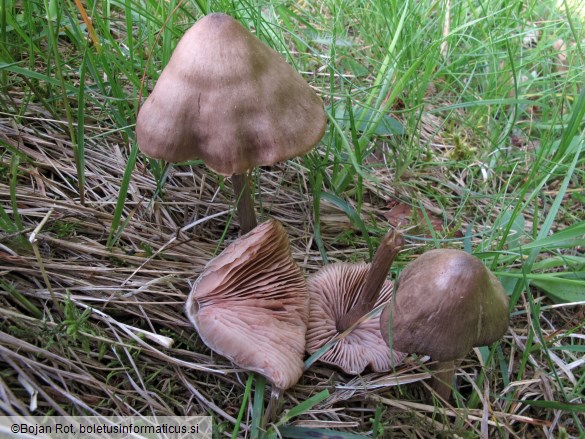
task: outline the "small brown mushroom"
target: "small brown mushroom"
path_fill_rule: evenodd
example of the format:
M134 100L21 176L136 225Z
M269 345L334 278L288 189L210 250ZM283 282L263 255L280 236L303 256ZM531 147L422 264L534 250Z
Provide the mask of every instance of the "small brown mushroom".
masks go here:
M381 335L379 316L361 321L365 315L375 308L389 302L392 296L393 283L386 280L387 273L402 243L401 237L391 232L385 236L371 264L336 263L324 267L307 279L310 301L310 315L307 333L307 351L312 355L339 334L356 325L350 332L340 339L325 353L318 359L322 362L334 365L349 374L360 374L368 366L376 372L386 372L404 360L405 354L389 351Z
M302 375L306 328L308 320L308 293L302 272L291 256L287 234L281 224L274 220L269 220L233 242L219 255L208 263L194 285L185 305L187 315L206 345L219 354L224 356L240 367L260 373L279 389L286 389L294 385Z
M395 299L386 306L380 318L382 336L395 349L405 352L428 355L436 362L435 369L442 372L434 376L432 386L442 398L449 399L454 371L454 361L463 358L473 347L491 344L501 338L508 328L509 311L507 297L500 282L479 259L463 251L449 249L430 250L406 266L399 276Z
M268 166L306 153L318 143L324 133L326 122L322 101L298 73L275 51L262 42L231 16L215 12L201 19L189 29L179 42L168 64L161 74L152 92L141 108L138 115L136 128L139 147L148 156L176 162L200 158L215 172L232 178L238 202L238 214L243 235L257 224L246 173L256 166Z

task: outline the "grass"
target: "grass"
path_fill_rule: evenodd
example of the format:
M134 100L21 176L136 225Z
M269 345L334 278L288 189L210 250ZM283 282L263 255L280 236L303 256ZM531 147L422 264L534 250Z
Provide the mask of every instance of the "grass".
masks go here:
M216 437L274 437L277 430L286 437L527 437L585 437L585 276L584 116L585 112L584 8L576 2L349 1L241 2L222 1L2 0L0 7L0 229L0 412L7 414L213 414ZM185 297L206 262L236 236L227 183L196 161L172 166L141 156L135 143L134 125L139 102L147 96L179 39L197 18L210 11L224 11L237 18L294 65L323 98L330 123L321 144L305 157L255 172L258 213L281 220L290 234L293 256L308 275L327 262L369 260L388 224L399 221L408 241L396 264L398 270L424 250L439 247L463 248L476 254L500 277L511 299L511 327L500 344L474 350L458 368L459 390L452 404L424 402L425 364L414 356L388 376L370 373L355 378L315 363L285 396L270 431L262 432L260 419L271 394L260 379L237 369L205 347L181 311ZM407 212L398 217L395 205Z

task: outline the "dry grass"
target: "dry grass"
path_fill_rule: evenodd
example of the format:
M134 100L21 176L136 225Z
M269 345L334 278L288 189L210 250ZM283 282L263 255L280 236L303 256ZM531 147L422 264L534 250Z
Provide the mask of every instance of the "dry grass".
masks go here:
M140 161L132 177L123 217L129 220L114 248L108 250L106 243L127 155L115 136L101 137L86 151L87 177L85 206L79 204L74 161L62 124L42 118L32 110L17 124L7 116L0 120L1 139L21 154L15 193L24 233L2 234L0 258L3 288L0 297L0 357L4 367L0 375L0 409L7 414L30 414L34 413L124 415L151 413L162 415L214 414L218 430L231 428L240 406L247 374L206 349L183 314L183 301L202 267L227 243L217 242L227 229L226 242L234 239L237 228L231 224L230 188L202 167L171 167L161 196L153 198L157 185ZM444 410L419 402L427 374L422 363L413 358L390 375L368 374L355 379L323 366L312 366L298 385L284 395L284 408L291 407L326 388L331 396L297 421L298 425L365 431L371 429L376 405L383 407L388 437L441 436L465 437L498 434L503 437L546 436L547 430L572 429L570 414L523 405L520 400L538 395L554 402L558 384L542 371L552 366L556 373L573 382L583 379L572 372L582 370L583 359L566 353L551 365L545 359L524 351L530 322L525 313L515 316L503 345L509 360L510 383L504 388L501 377L489 370L478 392L482 400L476 409L449 407ZM311 202L302 167L297 163L259 171L264 213L283 221L290 235L293 256L307 274L321 267L320 255L312 241ZM352 228L345 215L325 203L321 214L323 239L332 260L367 259L367 249L341 243L338 236ZM581 326L583 315L577 308L561 307L544 312L543 336L553 338ZM371 189L361 215L384 222L384 206L390 194L397 195L390 185L392 177L379 170L375 194ZM481 371L480 357L475 351L460 366L461 393L469 395ZM5 207L10 205L11 187L4 180L0 185L0 198ZM514 377L520 356L528 361L522 377ZM26 239L34 230L40 258ZM4 166L8 167L9 154L3 155Z

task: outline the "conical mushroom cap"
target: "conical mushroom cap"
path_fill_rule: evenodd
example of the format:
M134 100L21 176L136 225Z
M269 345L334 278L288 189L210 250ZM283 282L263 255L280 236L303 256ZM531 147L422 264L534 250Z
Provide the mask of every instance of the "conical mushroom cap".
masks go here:
M449 249L440 249L426 252L408 265L399 276L395 300L386 307L381 316L381 331L385 340L389 341L389 328L391 323L392 331L392 348L405 352L429 355L435 361L448 361L462 358L475 346L483 346L497 341L507 330L509 317L508 300L500 283L484 264L475 257L462 251Z
M288 237L280 222L269 220L233 242L219 255L208 263L193 287L186 303L186 313L206 345L214 351L224 356L240 367L260 373L278 388L287 389L296 383L302 374L306 329L308 318L308 294L305 281L300 269L291 257Z
M271 165L306 153L318 143L324 132L326 119L321 100L299 74L275 51L262 42L234 19L224 14L214 13L201 19L191 27L179 42L168 64L163 71L152 92L139 111L136 128L139 147L148 156L174 162L200 158L213 170L222 175L240 174L256 166Z
M371 264L336 263L325 266L308 278L307 283L310 299L310 315L307 333L307 342L306 349L312 355L337 334L337 325L341 318L354 306L361 293ZM374 372L387 372L401 362L406 355L399 352L390 352L380 332L380 318L378 316L361 323L320 357L319 361L336 366L349 374L361 374L368 365ZM393 283L386 280L375 306L388 302L391 298Z

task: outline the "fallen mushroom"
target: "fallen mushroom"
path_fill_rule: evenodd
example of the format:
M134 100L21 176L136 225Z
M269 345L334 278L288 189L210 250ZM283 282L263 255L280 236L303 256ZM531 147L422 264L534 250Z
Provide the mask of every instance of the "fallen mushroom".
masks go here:
M273 219L259 225L250 232L234 241L223 252L208 263L192 288L185 305L186 314L207 346L240 367L263 374L275 387L284 390L294 385L303 373L303 361L306 328L308 319L308 293L302 272L291 256L287 234L281 224Z
M318 359L322 362L336 366L349 374L360 374L368 365L373 371L380 372L389 371L403 360L406 354L389 350L380 332L379 315L369 319L362 319L367 313L391 300L393 285L391 281L386 280L389 269L402 244L402 237L390 231L384 238L371 264L336 263L324 267L308 278L307 285L309 292L309 322L307 332L307 353L314 354L335 337L354 326L352 330L340 339Z
M466 252L450 249L429 250L407 265L399 275L395 299L387 304L380 318L382 337L395 349L406 352L428 355L435 361L434 369L440 372L433 376L432 386L443 399L449 399L456 360L461 359L474 347L488 345L500 339L507 330L509 315L507 297L500 282L481 261Z
M231 176L238 203L237 208L242 234L246 233L257 225L247 172L256 166L268 166L306 153L316 145L324 134L326 119L322 101L298 73L275 51L262 42L236 20L225 14L213 13L197 21L181 39L147 100L143 104L138 115L136 130L139 147L147 156L177 162L199 158L211 169L224 176Z

